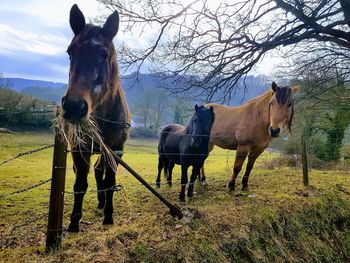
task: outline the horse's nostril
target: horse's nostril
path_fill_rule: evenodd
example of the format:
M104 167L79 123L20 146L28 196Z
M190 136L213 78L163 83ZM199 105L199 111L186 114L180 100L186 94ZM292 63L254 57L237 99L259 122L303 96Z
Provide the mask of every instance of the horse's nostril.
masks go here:
M78 122L82 120L86 115L88 111L88 106L87 102L83 99L79 97L75 96L70 96L68 97L66 96L62 98L62 106L64 110L64 113L63 117L69 121L74 122Z
M86 110L87 108L87 102L86 101L82 101L81 104L80 108L81 106L81 110Z
M279 134L281 130L280 128L273 129L275 128L270 127L269 129L270 131L270 135L273 137L278 137Z

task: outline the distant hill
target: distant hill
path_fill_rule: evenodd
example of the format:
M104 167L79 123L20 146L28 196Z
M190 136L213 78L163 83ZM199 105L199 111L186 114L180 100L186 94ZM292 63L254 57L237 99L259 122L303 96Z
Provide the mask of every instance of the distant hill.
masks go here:
M0 85L4 85L9 84L9 88L27 95L29 95L35 98L42 99L59 103L66 90L67 84L65 83L37 80L18 78L0 78ZM153 89L167 87L175 87L182 84L170 78L164 81L159 74L141 74L137 77L139 82L135 83L135 79L130 76L126 76L122 78L122 86L124 89L128 100L132 101L133 99L141 89ZM266 76L247 76L244 86L243 80L238 83L236 91L232 95L229 105L234 106L240 105L249 100L266 91L271 84L266 81ZM204 102L204 98L196 98L194 102L199 103Z
M58 88L42 87L28 87L23 89L21 93L25 94L37 99L41 99L52 102L55 102L60 105L62 97L65 93L66 89L66 85L63 86Z
M46 81L40 80L36 80L20 78L0 78L0 85L4 85L9 84L9 88L10 88L16 91L21 92L25 89L29 87L51 88L61 88L66 85L65 83Z

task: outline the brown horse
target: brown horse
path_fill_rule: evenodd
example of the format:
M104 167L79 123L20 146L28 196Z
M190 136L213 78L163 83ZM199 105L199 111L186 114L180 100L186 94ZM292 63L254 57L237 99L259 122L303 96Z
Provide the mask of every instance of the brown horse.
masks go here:
M242 180L243 190L248 190L248 179L254 164L256 160L260 155L269 145L273 138L278 137L283 128L287 127L290 132L293 115L293 95L300 89L297 87L279 87L273 81L271 89L254 99L238 107L231 107L215 104L207 104L206 106L212 106L216 116L211 133L209 145L210 151L216 145L224 149L237 150L232 177L228 185L230 190L235 190L235 182L238 175L247 156L248 156L248 161L244 175Z
M102 27L86 24L84 16L77 5L73 5L70 11L70 25L74 36L67 50L70 60L69 83L65 96L62 98L63 120L71 130L77 131L78 143L72 145L72 154L76 179L74 186L74 206L68 231L75 232L79 231L79 222L82 217L82 205L84 196L88 186L87 177L90 167L90 158L93 152L101 152L101 143L122 156L123 146L128 136L128 128L130 121L130 116L124 93L121 87L113 39L117 33L119 24L119 16L117 11L110 15ZM95 174L98 190L99 207L104 209L104 219L103 224L113 224L113 206L112 201L115 184L116 161L107 158L104 151L95 164ZM89 128L94 129L94 136L101 139L96 143L87 136ZM83 130L84 124L89 124L87 129Z

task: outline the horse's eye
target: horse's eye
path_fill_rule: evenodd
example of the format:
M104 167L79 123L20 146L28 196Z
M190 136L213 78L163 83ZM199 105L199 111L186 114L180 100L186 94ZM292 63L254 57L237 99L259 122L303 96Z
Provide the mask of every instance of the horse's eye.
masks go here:
M292 105L292 103L290 103L286 106L289 107L293 106Z
M109 55L108 51L104 50L103 49L101 55L104 60L106 60L109 56Z

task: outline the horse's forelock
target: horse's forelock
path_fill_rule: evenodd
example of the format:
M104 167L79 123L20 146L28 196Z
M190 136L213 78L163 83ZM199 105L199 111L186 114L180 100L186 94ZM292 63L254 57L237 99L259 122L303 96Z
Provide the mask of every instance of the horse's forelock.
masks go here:
M293 93L291 88L289 87L280 87L276 90L275 94L275 97L278 103L279 104L283 106L288 106L289 103L291 108L291 113L290 117L288 121L288 129L291 134L291 131L292 123L294 112L294 108Z
M276 90L275 94L277 102L281 105L285 105L291 103L292 101L292 92L291 88L287 87L280 87Z

